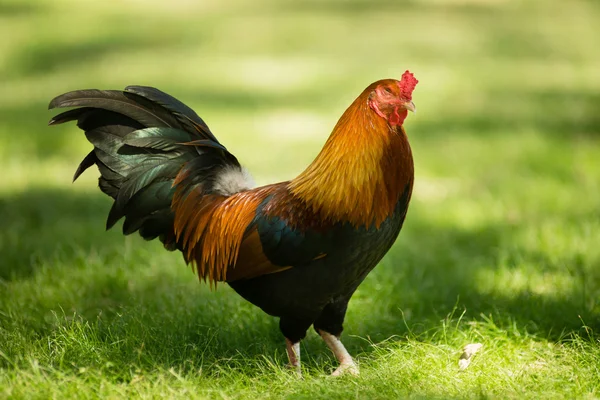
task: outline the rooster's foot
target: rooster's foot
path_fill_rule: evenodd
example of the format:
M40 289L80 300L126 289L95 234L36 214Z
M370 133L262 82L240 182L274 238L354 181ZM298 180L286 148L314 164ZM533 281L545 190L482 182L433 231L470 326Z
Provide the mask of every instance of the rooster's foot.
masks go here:
M358 376L360 372L358 366L353 362L349 363L342 364L330 375L335 377L345 375Z
M338 337L327 332L319 329L319 333L327 345L332 351L340 364L338 368L331 374L332 376L351 375L355 376L360 374L358 367L342 343Z

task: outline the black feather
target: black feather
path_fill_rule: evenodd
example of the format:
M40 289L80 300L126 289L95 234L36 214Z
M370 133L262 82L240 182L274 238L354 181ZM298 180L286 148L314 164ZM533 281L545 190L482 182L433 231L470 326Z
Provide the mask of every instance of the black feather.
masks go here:
M202 140L189 141L189 142L182 143L183 145L199 147L209 147L226 151L228 150L218 142L211 141L213 140L202 139Z
M106 230L108 230L112 228L123 216L124 218L124 210L120 209L117 208L116 201L115 201L112 206L107 217L106 226Z
M80 116L77 122L77 126L85 132L93 130L102 127L108 126L119 127L120 130L119 135L124 136L129 133L136 130L144 129L145 126L131 118L116 112L96 108Z
M132 85L125 88L125 92L132 93L148 99L158 104L174 114L181 124L188 128L189 133L195 132L206 138L218 143L218 141L212 133L205 122L189 107L175 98L155 88L151 87L139 86Z
M172 186L172 181L165 181L155 183L142 189L131 198L126 205L124 209L126 217L123 227L123 233L127 235L137 231L143 225L146 220L150 219L155 212L170 207L165 207L165 204L169 204L175 190Z
M73 183L85 170L97 163L97 158L93 149L82 161L79 165L73 177Z
M128 175L130 170L133 169L136 164L135 160L128 160L120 156L116 153L108 153L99 148L95 148L94 152L98 160L97 164L103 177L107 178L109 180L124 180Z
M115 199L118 193L118 186L114 184L113 183L112 181L108 181L108 180L101 176L99 179L99 187L103 193L104 193Z
M156 238L163 234L167 231L171 231L173 223L173 214L170 209L164 209L155 213L148 219L144 223L139 230L140 235L146 240L151 240Z
M49 109L67 107L91 107L104 109L122 114L135 120L147 127L159 126L176 127L182 127L178 121L163 108L140 96L133 94L126 94L122 91L89 89L70 92L57 97L52 100L49 105Z
M109 125L105 126L102 126L95 129L86 131L85 134L89 142L93 144L95 148L100 149L105 152L112 155L116 155L119 149L124 145L122 136L123 132L122 127L114 125Z
M56 125L71 121L76 120L80 118L85 114L94 109L90 107L82 107L76 109L70 110L57 115L49 121L48 125Z

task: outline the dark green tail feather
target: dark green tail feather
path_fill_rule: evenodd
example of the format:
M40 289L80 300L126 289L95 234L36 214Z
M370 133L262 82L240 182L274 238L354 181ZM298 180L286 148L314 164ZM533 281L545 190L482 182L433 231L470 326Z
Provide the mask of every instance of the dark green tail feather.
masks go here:
M141 190L133 196L124 209L126 217L123 226L123 231L125 235L130 234L140 229L145 222L153 218L157 218L157 213L161 210L160 205L171 200L175 191L170 180L169 181L157 182Z
M123 138L123 142L129 146L145 148L150 148L162 151L181 151L181 144L191 140L191 136L186 132L172 128L155 128L153 127L134 131L128 134Z
M74 175L74 180L95 163L100 171L99 188L115 200L107 218L107 230L124 216L123 233L127 235L139 230L141 236L149 240L157 237L171 250L179 247L174 238L171 203L175 189L172 183L182 168L193 171L181 184L189 190L200 185L209 191L211 181L219 170L227 166L239 166L238 160L219 143L202 119L192 110L176 99L156 89L138 86L130 86L124 91L87 90L70 92L57 97L50 102L49 108L68 107L81 107L56 115L48 124L53 125L75 120L95 148L81 162Z

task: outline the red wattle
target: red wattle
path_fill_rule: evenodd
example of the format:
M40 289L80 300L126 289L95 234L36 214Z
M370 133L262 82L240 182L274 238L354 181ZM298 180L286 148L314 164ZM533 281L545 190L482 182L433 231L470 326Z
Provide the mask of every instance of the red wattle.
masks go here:
M388 121L391 126L397 126L402 125L407 116L408 112L408 111L404 109L400 111L400 113L399 114L397 107L390 115L388 119Z

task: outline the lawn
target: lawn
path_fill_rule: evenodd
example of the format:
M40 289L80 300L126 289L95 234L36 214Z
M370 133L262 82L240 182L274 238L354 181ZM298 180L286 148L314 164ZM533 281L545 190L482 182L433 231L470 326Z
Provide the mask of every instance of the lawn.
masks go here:
M0 398L97 398L338 399L443 398L600 398L600 50L600 7L595 0L427 0L181 1L41 1L0 0L0 289ZM224 284L214 291L198 282L179 254L165 252L159 243L121 235L119 228L103 231L111 201L96 189L97 171L91 170L71 185L72 173L91 146L73 124L47 128L49 100L57 94L80 88L122 88L129 84L153 85L167 91L194 108L261 184L292 178L315 157L344 108L373 80L401 75L408 68L421 80L413 96L419 111L405 121L417 165L413 201L403 230L395 246L357 291L350 305L342 338L362 369L359 377L328 378L336 363L327 348L312 330L302 345L305 378L299 380L285 368L286 356L277 321L244 301ZM463 346L471 343L484 344L464 372L457 365Z

